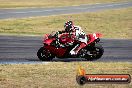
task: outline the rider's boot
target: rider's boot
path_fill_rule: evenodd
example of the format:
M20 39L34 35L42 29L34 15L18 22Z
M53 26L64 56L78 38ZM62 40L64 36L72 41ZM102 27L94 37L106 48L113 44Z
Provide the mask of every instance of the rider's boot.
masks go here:
M85 43L81 43L81 44L76 45L70 52L71 55L77 55L79 50L85 47L87 45Z

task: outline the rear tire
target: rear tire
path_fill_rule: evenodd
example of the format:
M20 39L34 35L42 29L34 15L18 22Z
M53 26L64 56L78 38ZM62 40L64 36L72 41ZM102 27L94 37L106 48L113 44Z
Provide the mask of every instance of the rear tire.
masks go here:
M37 54L38 58L42 61L49 61L53 59L54 58L52 54L46 49L43 47L42 47L38 50Z
M102 57L103 53L104 53L104 49L103 49L102 45L98 44L95 44L94 49L93 48L90 52L90 55L86 55L85 58L86 59L90 61L96 60Z

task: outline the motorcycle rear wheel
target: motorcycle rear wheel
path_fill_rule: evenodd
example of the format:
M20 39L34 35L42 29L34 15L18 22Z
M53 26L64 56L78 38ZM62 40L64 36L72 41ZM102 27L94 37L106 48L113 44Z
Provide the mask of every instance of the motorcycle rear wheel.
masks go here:
M47 50L43 47L42 47L38 50L37 54L38 58L42 61L50 61L54 58L52 54Z

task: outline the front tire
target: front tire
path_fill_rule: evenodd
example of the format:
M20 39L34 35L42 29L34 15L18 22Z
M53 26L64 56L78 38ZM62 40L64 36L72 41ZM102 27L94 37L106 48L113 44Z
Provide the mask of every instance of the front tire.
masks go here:
M102 56L104 52L104 50L102 46L103 45L97 44L96 43L94 47L91 51L90 49L90 54L86 55L85 58L86 59L90 61L96 60L102 57Z
M37 54L38 58L42 61L49 61L53 59L53 55L46 49L43 47L42 47L38 50Z

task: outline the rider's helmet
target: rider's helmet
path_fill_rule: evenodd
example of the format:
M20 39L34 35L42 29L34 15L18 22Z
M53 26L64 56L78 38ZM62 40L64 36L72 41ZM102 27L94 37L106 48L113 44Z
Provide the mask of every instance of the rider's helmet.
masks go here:
M70 32L73 31L74 27L73 22L71 21L67 21L64 25L64 26L66 32Z

